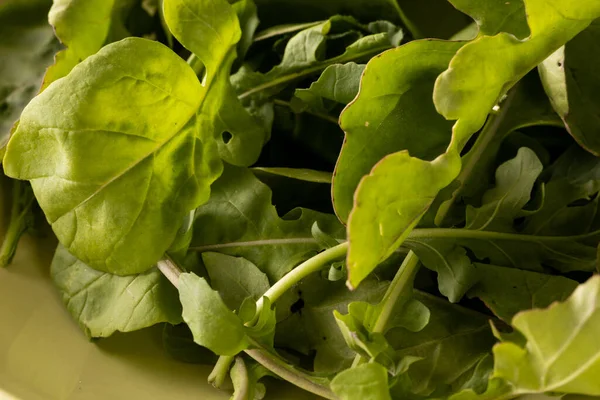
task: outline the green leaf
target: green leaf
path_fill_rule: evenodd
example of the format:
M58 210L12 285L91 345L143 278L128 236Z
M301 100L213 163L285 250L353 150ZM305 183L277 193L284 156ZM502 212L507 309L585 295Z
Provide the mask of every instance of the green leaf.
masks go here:
M388 376L387 371L384 367L377 363L368 363L344 371L338 374L331 382L331 390L342 400L391 400L388 387Z
M540 74L546 91L555 109L563 120L569 132L579 144L595 155L600 155L600 140L597 136L597 131L600 124L600 117L596 110L600 102L598 83L594 72L600 64L600 59L594 56L590 57L590 49L594 49L600 37L600 21L593 21L590 26L549 57L539 66Z
M452 60L448 69L437 78L434 93L434 100L438 112L448 119L457 121L453 129L454 135L452 146L460 150L472 134L482 127L488 114L503 95L529 71L588 26L594 19L600 16L600 5L592 0L524 0L531 34L527 40L521 41L511 34L501 33L495 36L482 36L462 47Z
M325 108L323 102L327 100L333 101L344 105L350 103L358 93L359 89L360 79L366 65L351 62L344 64L336 64L328 66L323 72L317 81L313 82L308 89L296 89L292 103L295 112L300 112L308 108L319 111Z
M494 376L507 380L514 388L514 394L553 392L584 394L594 396L600 395L600 383L596 378L600 372L600 349L597 339L597 334L600 330L600 276L595 276L577 288L570 298L562 303L557 303L546 309L528 311L519 314L512 320L512 325L526 337L527 343L524 348L510 342L504 342L494 347L495 362Z
M251 298L246 298L242 304L238 314L246 326L247 335L261 343L268 348L273 348L275 329L277 321L275 310L267 296L262 298L263 305L260 309L260 312L256 315L257 309L256 302Z
M55 0L49 13L48 19L54 30L57 37L67 48L56 55L54 64L46 71L42 91L51 83L65 76L78 64L101 49L108 37L112 21L113 10L122 0L92 0L88 1L64 0Z
M530 35L525 12L525 5L523 0L513 0L509 1L501 0L489 0L484 2L480 2L471 0L450 0L451 3L459 10L471 16L476 21L479 26L479 32L483 35L492 36L502 32L510 33L520 39L524 39Z
M337 311L333 312L337 324L349 348L350 348L360 355L370 360L376 360L388 368L392 367L394 360L394 351L390 346L382 333L376 332L369 332L364 325L363 320L364 319L365 303L355 303L349 303L348 310L348 314L343 315Z
M222 176L212 187L213 192L208 203L197 209L191 250L200 252L215 251L247 259L268 276L270 282L275 282L297 265L322 248L311 234L311 227L316 221L323 231L335 238L344 238L344 229L334 216L305 209L294 209L281 219L271 201L271 190L263 184L247 169L227 166Z
M555 301L563 301L577 288L577 282L568 278L549 274L495 266L487 264L474 263L471 267L476 283L467 292L467 297L476 297L482 300L491 311L503 320L509 322L515 314L521 311L536 308L547 307Z
M54 51L58 48L52 29L47 23L47 13L51 4L51 0L11 0L3 3L0 9L0 56L3 60L0 64L0 157L9 138L9 132L25 106L38 91L46 68L51 64Z
M3 237L0 243L0 268L8 267L16 253L21 237L29 230L35 226L35 218L33 210L35 202L33 192L29 184L25 182L10 180L0 182L0 192L10 207L7 220L8 224L3 232ZM6 214L3 211L1 215Z
M66 77L50 87L33 100L23 112L19 126L8 145L4 161L5 173L11 177L30 180L37 199L59 240L73 254L93 268L117 274L132 274L146 271L162 256L173 240L184 216L191 210L207 200L211 183L219 176L222 166L218 158L212 132L204 123L208 117L215 118L210 100L206 88L201 86L192 70L169 49L158 43L136 38L130 38L107 46L80 64Z
M442 198L445 193L452 191L451 199L442 205L437 211L436 225L443 226L448 219L457 224L464 220L464 210L452 212L451 207L457 208L461 201L470 204L477 203L483 193L487 189L497 164L498 156L502 145L510 134L519 129L535 126L557 126L562 127L562 122L552 108L537 76L532 72L523 78L511 91L507 97L500 105L500 110L489 119L484 129L471 149L462 157L463 167L461 173L457 179L459 182L456 188L450 187L440 194Z
M243 36L235 9L226 0L204 0L200 1L180 0L169 0L164 3L165 19L173 35L189 50L201 60L206 70L202 83L210 100L202 104L202 110L198 113L199 125L213 133L218 145L221 158L232 164L245 166L253 164L259 157L262 146L267 138L267 134L257 120L248 114L237 99L235 92L229 81L229 76L233 62L236 58L236 45Z
M223 254L211 252L202 253L202 259L210 278L211 286L218 291L226 305L233 310L237 310L245 299L249 298L256 302L270 287L267 277L253 264L243 258L239 258L233 257Z
M375 303L381 300L388 286L388 282L378 282L374 280L367 280L354 291L348 291L343 282L330 282L317 275L302 281L291 295L281 299L278 303L278 322L276 334L276 344L278 348L289 348L307 355L312 351L316 351L314 362L314 370L319 373L330 374L336 373L351 366L356 353L348 347L337 325L334 315L334 311L344 314L348 313L348 305L353 302ZM300 310L291 306L302 304Z
M353 61L365 60L377 54L398 44L398 29L382 31L380 26L363 26L350 17L335 16L322 23L307 28L294 35L287 44L281 62L265 74L251 70L248 66L242 68L239 72L232 76L232 80L239 96L247 105L251 102L263 102L282 91L288 84L306 76L318 73L333 64L343 64ZM358 39L349 45L342 54L326 57L328 46L340 31L358 33Z
M376 163L386 155L403 150L408 150L412 156L424 159L431 160L443 153L449 143L451 124L436 112L431 97L434 83L437 76L446 69L450 60L462 44L438 41L416 41L386 52L370 60L363 75L359 95L345 110L340 117L340 123L347 136L337 163L333 184L333 197L336 214L345 222L353 206L353 195L358 184L363 176L368 174Z
M209 349L219 355L233 356L245 349L248 345L248 341L243 323L223 302L217 291L212 290L206 281L193 273L181 273L178 287L183 311L183 319L190 328L196 343Z
M453 393L455 386L462 384L462 378L466 375L470 376L478 362L489 352L495 340L490 329L487 316L450 303L442 299L416 291L414 298L424 304L431 312L429 324L419 332L412 332L403 328L396 328L389 331L386 335L387 340L398 353L399 357L413 356L423 358L411 365L407 372L412 383L411 391L415 394L430 397L431 393L436 393L435 397Z
M63 246L59 245L53 258L50 274L69 312L89 337L107 337L118 331L129 332L141 329L163 322L174 324L181 323L181 308L176 290L164 276L155 268L139 275L123 277L95 270L89 267L69 253Z
M515 158L504 163L496 171L496 183L494 188L488 191L483 195L482 206L477 208L467 206L467 229L478 230L513 231L514 219L521 214L523 208L530 200L533 187L543 168L541 163L534 152L528 148L522 147Z
M405 151L387 156L374 167L371 173L362 179L355 195L355 205L348 220L348 232L349 248L347 260L348 276L348 284L354 288L373 271L377 265L386 259L400 246L428 209L439 191L451 183L458 173L458 160L441 157L431 162L412 157Z

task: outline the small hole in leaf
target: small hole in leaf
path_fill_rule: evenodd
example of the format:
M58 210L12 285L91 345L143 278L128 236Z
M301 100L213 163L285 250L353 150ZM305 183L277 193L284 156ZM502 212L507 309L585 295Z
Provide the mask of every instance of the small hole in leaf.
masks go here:
M222 139L225 144L228 144L232 138L233 137L231 133L226 131L222 133Z
M562 62L558 61L560 62L557 63L558 67L562 67Z
M304 300L302 299L300 299L291 305L290 310L293 313L300 313L304 306Z

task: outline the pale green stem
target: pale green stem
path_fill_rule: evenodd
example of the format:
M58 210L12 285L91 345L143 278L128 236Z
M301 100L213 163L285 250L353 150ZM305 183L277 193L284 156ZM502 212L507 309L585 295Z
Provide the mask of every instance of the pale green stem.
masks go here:
M334 124L338 125L338 118L332 116L327 114L314 111L308 109L301 112L315 116L317 117ZM279 99L273 99L273 103L277 105L283 106L292 109L291 104L290 102Z
M414 252L410 251L403 262L389 286L383 298L380 303L379 313L376 319L372 332L384 333L394 310L401 297L411 290L414 278L419 268L419 259ZM360 354L357 354L353 362L353 367L358 365L365 361Z
M17 181L13 181L13 192L10 218L8 227L5 234L0 247L0 268L8 266L12 260L16 250L19 241L21 237L28 228L28 220L34 201L33 193L27 193L25 185L28 183Z
M225 381L229 372L231 365L234 360L234 356L220 356L218 360L213 369L208 377L208 382L216 388L221 389L223 384Z
M331 391L327 385L327 380L322 378L318 378L300 370L287 362L277 355L272 353L265 349L259 344L251 339L251 345L255 348L246 349L245 352L247 354L260 364L278 376L300 388L327 399L338 400L337 396Z
M204 70L204 65L200 59L194 54L191 54L189 58L187 60L188 65L190 66L197 76L199 76Z
M320 270L325 266L345 256L348 248L348 242L345 242L328 249L307 260L296 267L279 280L269 289L265 293L257 302L257 311L256 315L258 316L263 306L263 297L267 297L272 303L276 302L284 293L290 289L300 281L311 274Z

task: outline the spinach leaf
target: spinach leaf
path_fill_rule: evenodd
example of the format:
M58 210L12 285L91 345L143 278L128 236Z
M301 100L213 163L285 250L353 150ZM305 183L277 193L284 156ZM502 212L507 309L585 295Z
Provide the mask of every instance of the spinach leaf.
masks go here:
M58 238L74 255L93 268L122 275L143 272L159 259L172 242L185 214L208 199L210 185L220 173L222 166L216 154L213 133L203 127L197 109L206 103L208 94L189 67L165 46L143 39L129 38L106 47L80 64L66 77L50 87L33 100L23 112L18 128L9 142L4 161L5 172L12 177L30 180L37 199ZM173 168L172 161L187 157L189 164ZM30 157L20 157L26 151Z
M451 0L450 2L458 9L474 18L479 26L479 30L481 35L493 36L501 32L511 33L520 39L524 39L529 36L530 32L527 24L524 0L519 0L511 1L493 0L485 2L477 2L469 0Z
M69 312L89 337L107 337L118 331L129 332L141 329L163 322L174 324L181 323L181 308L176 290L160 272L154 268L139 275L123 277L94 270L70 254L63 246L59 245L53 259L50 274Z

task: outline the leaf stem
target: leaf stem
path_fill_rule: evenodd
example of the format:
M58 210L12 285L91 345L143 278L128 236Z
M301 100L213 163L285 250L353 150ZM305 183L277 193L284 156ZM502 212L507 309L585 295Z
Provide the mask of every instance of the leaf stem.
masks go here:
M500 107L500 112L496 114L492 114L486 123L469 152L465 157L466 161L463 166L460 173L456 179L460 186L454 190L451 198L443 203L439 208L438 213L439 217L436 217L436 222L439 226L449 213L455 202L462 192L466 183L470 177L483 154L487 148L494 139L508 111L511 107L512 102L515 96L516 90L514 89L509 92L507 97Z
M25 182L19 181L13 181L13 192L9 225L3 239L0 249L0 268L6 267L11 261L14 256L19 241L21 237L27 229L29 224L28 220L30 216L29 214L34 202L34 197L32 191L27 188Z
M412 285L415 276L419 268L419 259L413 251L410 251L403 261L400 267L386 291L385 295L379 304L378 312L372 332L380 333L384 333L391 316L396 306L402 297L406 295L408 291L413 289ZM352 365L354 367L365 361L361 355L357 353Z
M548 236L530 235L515 233L509 233L489 231L472 230L461 228L425 228L421 229L414 229L408 236L407 241L416 241L413 239L431 239L450 238L488 240L503 240L529 242L545 242L568 241L574 241L586 239L595 236L600 236L600 230L598 230L584 234L569 236Z
M308 109L305 110L300 113L304 113L312 115L322 119L328 122L338 125L338 118L333 117L333 116ZM273 99L273 103L276 105L284 106L293 110L290 102L284 100L278 99ZM297 115L299 113L293 112Z
M220 356L217 361L217 362L208 377L208 382L217 389L221 389L223 384L225 381L229 372L231 365L235 358L236 357L230 356Z
M415 275L419 268L419 259L414 252L411 251L406 257L387 290L381 302L382 306L373 328L373 332L384 333L395 306L399 300L407 291L412 289L412 285Z
M157 266L158 268L165 277L177 288L179 282L179 278L182 272L175 262L167 255L164 256L166 257L157 262Z
M269 289L265 293L257 302L257 311L256 315L258 315L263 306L263 297L267 297L273 304L288 290L295 285L301 280L311 274L322 269L327 264L342 258L346 255L348 248L348 241L328 249L307 260L296 267L279 280Z
M404 26L415 40L424 38L424 36L416 26L407 16L402 9L398 3L398 0L389 0L389 3L393 6L397 13L401 21Z
M282 358L264 348L254 340L250 339L252 347L243 351L260 364L278 376L300 388L327 399L337 400L335 394L329 389L326 378L320 378L309 374L289 364Z
M328 379L311 375L299 369L288 363L282 358L266 349L253 339L249 338L251 347L243 351L273 373L300 388L327 399L338 400L328 386ZM343 243L322 252L301 264L281 279L264 294L273 302L296 283L303 278L318 270L327 263L344 256L347 250L347 243ZM157 267L173 285L177 288L182 271L170 257L166 256L157 263ZM216 375L232 363L228 360L221 356L218 363L218 372L216 365L213 371ZM257 305L257 309L262 306L262 296Z

